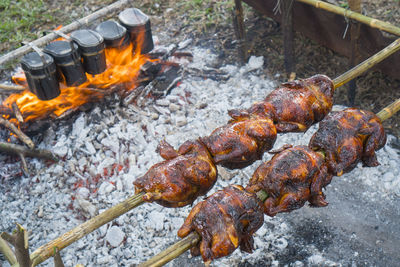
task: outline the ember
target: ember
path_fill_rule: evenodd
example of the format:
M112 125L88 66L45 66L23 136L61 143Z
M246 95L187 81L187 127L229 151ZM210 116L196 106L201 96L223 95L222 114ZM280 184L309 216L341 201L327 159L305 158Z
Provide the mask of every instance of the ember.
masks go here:
M12 103L16 103L24 117L25 122L32 120L44 118L52 114L58 117L68 110L76 108L86 103L97 101L109 93L110 90L117 86L122 90L130 91L136 88L141 66L149 61L157 61L157 59L150 59L148 55L141 54L141 46L137 44L134 53L132 51L134 46L132 42L129 46L121 50L116 48L106 48L105 54L106 54L107 69L103 73L96 75L87 74L87 81L76 87L67 87L61 88L61 94L57 97L48 101L42 101L38 99L36 95L27 90L21 93L10 95L3 103L4 106L12 109ZM20 85L26 85L26 79L24 73L18 73L13 78L14 82ZM142 43L143 34L137 37L136 43ZM17 124L17 119L11 119L9 120Z

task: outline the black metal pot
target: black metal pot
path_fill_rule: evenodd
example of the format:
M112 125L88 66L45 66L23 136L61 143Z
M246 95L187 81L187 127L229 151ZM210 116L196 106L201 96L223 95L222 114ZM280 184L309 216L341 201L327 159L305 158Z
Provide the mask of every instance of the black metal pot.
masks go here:
M80 30L77 30L71 33L71 37L77 44L81 55L83 60L83 66L85 71L90 74L99 74L105 71L106 67L106 63L105 52L104 53L105 46L103 37L98 33L92 30L84 29Z
M59 83L57 79L56 68L53 58L51 56L41 52L31 52L23 57L21 60L21 66L25 73L30 91L36 95L40 100L50 100L58 96L60 93Z
M103 37L106 47L110 47L122 49L127 47L129 43L129 36L127 35L127 31L125 27L122 26L117 22L113 20L109 20L104 22L103 22L98 25L95 30Z
M43 51L53 57L61 77L61 81L63 81L62 77L64 77L67 86L76 86L84 83L87 79L86 75L83 68L80 55L78 51L78 46L74 43L66 41L54 41L46 46Z
M127 30L130 36L131 42L137 46L139 45L141 54L145 54L151 51L154 47L153 38L152 40L151 24L148 16L140 10L136 8L129 8L122 11L119 15L119 19L121 23ZM138 42L138 37L140 34L144 34L143 38L140 44Z

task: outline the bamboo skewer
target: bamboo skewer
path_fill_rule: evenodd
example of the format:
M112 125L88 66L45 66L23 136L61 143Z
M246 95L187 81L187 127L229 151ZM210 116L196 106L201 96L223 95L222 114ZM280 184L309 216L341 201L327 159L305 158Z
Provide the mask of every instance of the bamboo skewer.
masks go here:
M116 206L112 207L95 217L71 230L58 238L39 248L34 252L32 253L31 257L33 260L34 266L42 262L52 256L54 246L61 250L99 227L136 207L144 203L142 197L144 193L140 193L122 202ZM356 66L352 69L334 80L335 89L340 86L359 75L363 72L370 68L375 64L381 61L392 54L400 48L400 38L380 52ZM114 213L115 209L124 203L128 203L135 198L134 205L125 207L125 209L120 209L118 215ZM102 223L100 224L96 221L98 216L101 216ZM192 239L187 242L194 242ZM95 228L96 224L97 228Z
M130 0L120 0L93 13L85 17L73 22L70 24L61 28L59 31L66 34L84 26L87 26L94 21L106 15L119 10L129 4L134 2ZM13 51L12 51L5 55L0 58L0 66L1 66L8 62L12 60L20 57L32 50L31 46L25 45ZM59 37L57 33L52 32L32 42L32 44L39 47L45 45L50 42Z
M400 38L399 38L379 52L367 59L353 68L341 75L333 80L334 86L335 88L339 87L360 75L366 71L382 61L391 55L399 50L400 50Z
M387 22L372 18L366 16L356 12L346 9L337 6L326 2L315 0L296 0L298 1L315 7L321 9L340 15L344 16L348 18L353 19L369 26L395 35L400 36L400 28L393 25Z
M201 239L200 235L196 232L192 232L187 236L177 242L158 254L151 258L145 262L140 264L139 267L157 267L162 266L172 260L176 258L182 254L187 250L192 247L196 245ZM389 118L393 115L400 110L400 98L391 104L384 108L379 112L376 115L383 121ZM262 191L257 192L257 196L263 203L268 196L266 192L261 190Z
M40 247L31 254L30 257L32 262L32 266L36 266L50 257L54 256L54 250L55 248L59 251L88 234L105 224L125 213L138 206L145 202L141 199L144 193L140 193L133 196L103 212L80 225L66 233L54 240Z

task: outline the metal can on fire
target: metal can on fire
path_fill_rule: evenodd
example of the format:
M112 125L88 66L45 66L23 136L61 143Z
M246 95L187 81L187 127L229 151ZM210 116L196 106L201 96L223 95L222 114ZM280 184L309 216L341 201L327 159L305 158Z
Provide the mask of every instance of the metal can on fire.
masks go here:
M28 84L30 91L36 95L40 100L50 100L58 96L60 93L59 83L57 79L56 68L55 62L51 56L41 52L31 52L24 56L21 60L21 66L25 74Z
M106 67L106 61L104 49L105 49L105 45L103 37L98 33L92 30L86 29L78 30L71 33L71 37L77 44L79 48L79 51L82 57L84 70L90 74L99 74L105 71Z
M127 30L130 36L131 42L137 47L139 46L141 54L145 54L151 51L154 47L153 39L152 38L151 25L149 17L140 10L136 8L129 8L122 11L119 15L119 19L121 23Z
M109 20L101 23L97 26L95 30L103 37L106 47L110 47L122 49L127 47L129 43L129 36L127 35L127 31L125 27L122 26L117 22L113 20Z
M44 52L52 56L56 64L59 75L61 81L65 80L67 86L76 86L84 83L87 79L85 72L83 68L80 55L78 50L78 46L74 43L66 41L54 41L49 44L44 48Z

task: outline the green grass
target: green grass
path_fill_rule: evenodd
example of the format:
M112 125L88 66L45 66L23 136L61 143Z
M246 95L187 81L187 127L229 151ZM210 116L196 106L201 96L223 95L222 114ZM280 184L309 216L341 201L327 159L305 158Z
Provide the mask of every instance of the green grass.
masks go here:
M16 46L24 40L29 40L37 38L39 33L38 27L46 23L53 21L54 17L49 13L43 0L20 0L16 1L8 0L0 0L0 41L4 49L11 47Z

